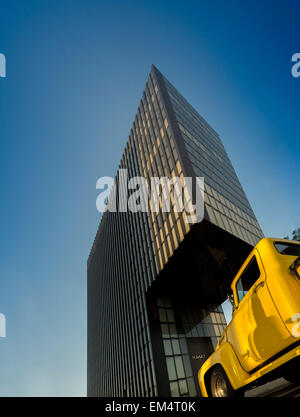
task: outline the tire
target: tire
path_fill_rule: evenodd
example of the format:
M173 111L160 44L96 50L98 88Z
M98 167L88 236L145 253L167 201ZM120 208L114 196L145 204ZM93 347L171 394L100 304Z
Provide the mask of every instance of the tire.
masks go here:
M291 370L287 372L283 375L284 379L285 379L289 382L295 384L300 384L300 376L299 369L296 368L295 370Z
M213 370L211 374L210 383L211 393L212 397L230 397L243 396L243 392L240 390L238 391L234 390L225 372L221 366L216 366Z

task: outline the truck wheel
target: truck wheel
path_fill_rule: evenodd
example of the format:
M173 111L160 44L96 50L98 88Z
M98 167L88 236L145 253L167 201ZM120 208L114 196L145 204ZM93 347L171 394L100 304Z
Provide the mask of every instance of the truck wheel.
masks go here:
M211 376L210 383L211 381L211 393L212 397L233 397L239 395L243 395L242 391L235 391L231 385L229 380L225 372L221 366L216 366L213 370Z
M299 370L297 368L294 370L290 370L283 375L284 378L289 382L296 384L300 384L300 377Z

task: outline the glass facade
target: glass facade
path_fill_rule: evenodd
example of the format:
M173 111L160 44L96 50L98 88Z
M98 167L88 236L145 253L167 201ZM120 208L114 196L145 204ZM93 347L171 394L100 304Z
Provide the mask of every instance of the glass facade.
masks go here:
M228 232L253 245L255 245L263 236L262 232L224 147L218 135L196 111L170 83L165 77L164 82L174 111L177 123L195 175L205 178L205 203L210 221Z
M191 363L190 354L188 344L190 341L209 338L212 344L212 348L215 348L226 326L226 322L221 306L208 305L205 309L198 306L192 309L190 305L180 304L175 306L169 297L157 297L157 304L163 341L164 351L166 362L171 395L172 397L187 396L192 397L198 395L198 389ZM178 317L175 319L174 311L176 311Z
M117 213L106 211L102 217L88 260L88 396L95 396L193 396L199 394L195 374L202 356L196 353L199 345L204 355L215 346L225 325L224 315L220 306L204 302L190 304L188 296L179 302L170 296L154 296L149 303L149 294L166 272L171 260L184 250L182 246L196 225L188 224L185 212L175 212L174 207L174 196L171 195L171 211L165 214L160 208L157 212ZM142 176L150 182L151 177L179 177L182 184L184 175L200 176L205 178L205 192L206 222L252 246L260 239L262 233L219 137L213 130L160 73L156 68L152 68L118 169L127 169L129 177ZM153 307L157 313L157 320L154 316ZM206 283L212 288L219 286ZM193 202L190 195L189 206Z

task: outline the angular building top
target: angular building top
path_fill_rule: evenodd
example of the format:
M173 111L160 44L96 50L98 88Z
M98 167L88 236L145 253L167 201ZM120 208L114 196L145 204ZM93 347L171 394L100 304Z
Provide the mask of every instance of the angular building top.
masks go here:
M165 97L168 96L169 102L169 112L174 113L178 128L177 135L184 144L192 169L192 174L205 177L205 192L206 196L205 201L208 214L208 219L213 223L252 245L254 245L264 236L247 198L219 136L214 130L184 98L165 77L162 76L157 70L153 69L158 75L165 87Z
M146 85L129 137L119 168L127 168L130 176L144 176L150 182L150 178L155 176L171 178L177 176L204 177L205 185L205 219L229 233L254 246L262 238L263 234L247 198L219 136L214 130L184 98L175 88L153 65ZM177 213L172 210L170 214L161 212L157 213L147 213L147 234L151 235L152 249L154 256L156 273L161 270L185 235L190 230L190 226L187 222L185 212ZM94 246L99 236L101 227L99 227ZM100 223L105 222L106 214Z

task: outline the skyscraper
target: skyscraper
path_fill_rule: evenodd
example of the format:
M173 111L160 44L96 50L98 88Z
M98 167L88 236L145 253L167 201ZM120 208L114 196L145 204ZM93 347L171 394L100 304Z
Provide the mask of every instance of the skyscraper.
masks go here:
M169 212L118 212L104 211L88 261L88 396L198 396L197 372L204 360L214 348L226 324L221 304L225 299L231 280L246 256L263 235L258 223L219 136L159 71L153 65L118 169L128 169L128 176L156 177L205 177L205 209L204 220L199 223L188 223L185 212L177 212L173 209Z

